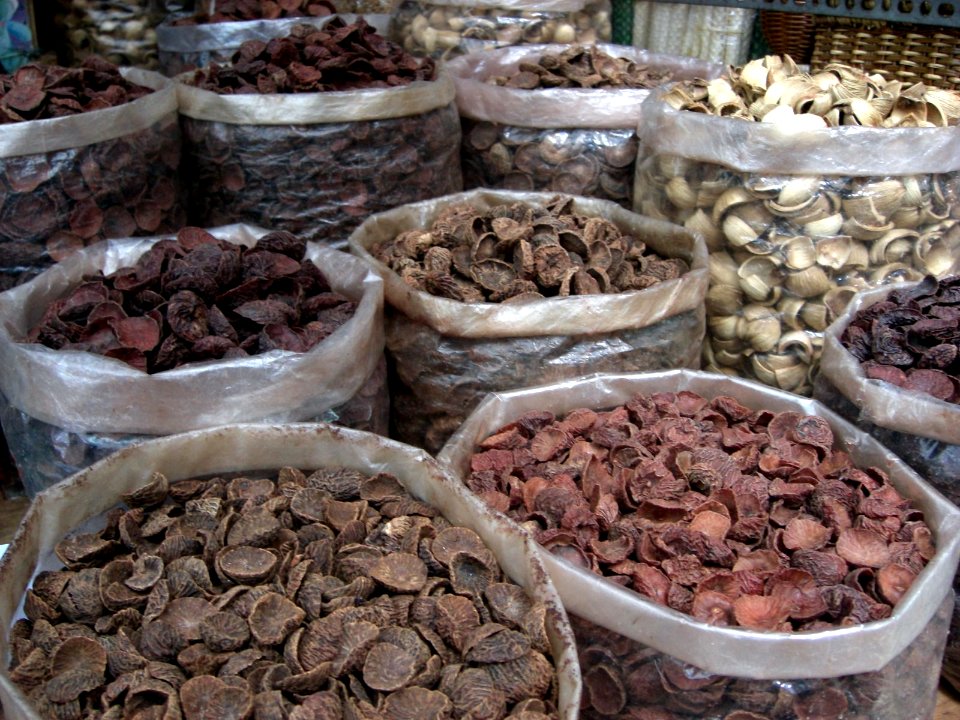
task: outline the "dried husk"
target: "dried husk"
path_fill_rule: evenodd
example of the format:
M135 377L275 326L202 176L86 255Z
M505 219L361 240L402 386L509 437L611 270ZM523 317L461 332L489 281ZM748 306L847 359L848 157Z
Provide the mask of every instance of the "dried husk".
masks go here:
M331 466L352 468L371 475L381 471L393 473L412 495L439 508L451 522L469 525L482 537L506 573L547 607L546 624L550 652L558 669L558 716L564 720L575 720L580 700L580 674L569 623L531 542L488 510L479 515L461 489L425 453L377 436L326 425L301 424L296 426L246 425L204 430L142 443L91 467L43 494L31 507L0 565L0 648L9 654L9 627L18 616L23 592L38 571L52 568L57 563L51 552L55 543L69 531L97 521L124 495L144 483L143 467L152 467L167 475L171 482L184 478L276 469L280 465L308 468ZM40 715L32 709L26 697L5 672L0 674L0 695L7 720L39 720ZM251 663L234 654L230 661Z

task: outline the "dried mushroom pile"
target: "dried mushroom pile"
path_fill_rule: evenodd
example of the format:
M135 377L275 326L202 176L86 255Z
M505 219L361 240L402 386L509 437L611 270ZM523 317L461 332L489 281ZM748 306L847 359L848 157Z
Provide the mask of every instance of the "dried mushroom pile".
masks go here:
M913 392L925 393L937 399L953 403L960 403L960 388L958 350L960 342L960 275L939 280L929 275L920 284L909 290L894 290L883 300L858 312L841 335L841 343L860 363L866 377L888 382Z
M545 206L522 203L495 206L483 212L468 203L445 206L430 228L405 231L392 240L373 246L372 255L399 274L410 287L438 296L464 302L516 302L545 297L613 293L642 289L665 280L676 279L689 270L685 261L675 258L662 259L649 251L642 240L622 233L611 221L574 213L571 198L557 197Z
M71 68L33 64L25 65L11 74L0 76L0 124L60 117L119 106L151 93L152 89L128 81L120 74L118 66L94 56L85 59L79 67Z
M668 71L659 71L632 61L627 58L614 56L604 52L595 46L585 47L581 45L575 45L561 52L553 53L544 53L534 62L520 62L516 72L508 76L493 76L487 79L488 83L520 89L572 88L652 88L670 80L672 74Z
M412 499L391 475L366 476L351 470L327 469L308 474L284 467L276 479L239 478L168 482L158 472L150 484L124 498L127 505L110 512L102 531L68 537L55 548L66 569L38 574L25 599L25 614L12 629L11 676L44 718L182 717L186 720L261 718L427 718L510 717L539 720L555 717L555 670L548 655L544 607L504 579L491 553L472 531L449 526L434 508Z
M296 25L288 36L267 41L251 40L244 42L233 56L231 65L212 64L194 74L191 84L220 94L259 93L263 94L332 91L401 86L415 81L436 79L436 67L434 61L428 58L416 58L381 36L362 18L348 25L342 18L335 17L320 30L310 25Z
M756 174L665 153L649 157L638 167L634 205L644 213L672 221L703 234L711 251L711 288L707 298L708 334L704 359L706 368L752 377L772 386L808 395L822 346L822 331L841 312L856 291L894 281L919 280L927 273L939 276L951 271L960 246L960 173L862 177ZM788 57L767 56L712 82L688 81L673 86L663 99L677 109L751 121L794 124L804 128L851 124L873 127L939 127L956 124L960 114L960 94L915 85L910 87L836 63L813 75L800 72Z
M324 17L335 13L337 8L328 0L218 0L210 14L201 13L185 18L181 18L172 22L173 26L266 19L276 19L306 17Z
M680 82L663 95L663 100L677 109L761 122L790 122L792 116L804 116L796 122L807 127L853 125L872 127L942 127L956 125L960 119L960 96L957 92L928 87L921 83L907 86L900 81L888 81L878 74L869 75L862 70L839 63L828 64L821 72L811 75L800 70L790 57L766 56L749 62L741 68L734 68L724 77L707 82L702 80Z
M200 228L182 228L175 239L161 240L144 253L133 266L123 267L109 274L89 276L68 295L49 304L38 324L28 332L27 340L60 350L81 350L115 358L148 373L172 369L188 362L253 355L277 349L305 353L352 317L357 304L332 290L325 276L310 259L305 259L306 242L282 230L265 235L251 248L219 240Z
M824 419L795 412L752 411L728 396L709 401L693 392L635 395L627 404L602 412L579 408L558 419L548 412L530 412L482 441L472 459L468 486L490 505L533 530L538 541L555 554L708 624L780 631L824 629L885 619L934 553L932 535L920 512L898 493L879 468L858 469L845 452L833 450L833 433Z

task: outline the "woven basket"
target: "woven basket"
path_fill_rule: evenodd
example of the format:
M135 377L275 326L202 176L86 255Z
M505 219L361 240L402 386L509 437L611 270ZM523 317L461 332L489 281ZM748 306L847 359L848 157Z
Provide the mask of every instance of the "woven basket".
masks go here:
M815 18L812 14L762 10L759 14L760 23L764 39L773 53L779 55L790 55L795 62L802 64L810 63L814 40Z
M869 72L878 72L890 79L898 79L908 83L920 82L945 89L960 90L960 30L952 28L887 23L879 21L817 16L815 24L815 40L811 64L813 70L818 71L831 62L839 62L861 68Z

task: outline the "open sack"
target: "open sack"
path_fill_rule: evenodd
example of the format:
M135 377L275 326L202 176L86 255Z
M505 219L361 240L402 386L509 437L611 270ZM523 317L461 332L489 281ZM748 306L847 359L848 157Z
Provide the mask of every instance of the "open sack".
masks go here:
M418 502L408 499L410 515L400 515L406 520L427 519L422 503L428 503L450 523L465 525L477 534L510 580L523 588L529 602L538 603L541 610L538 623L545 633L543 652L551 657L556 671L545 697L560 720L576 720L580 697L579 671L568 621L531 542L490 513L477 514L460 490L425 453L375 435L324 425L275 426L271 425L244 425L199 431L150 441L122 450L37 497L0 565L0 645L4 652L4 669L0 674L0 696L8 720L36 720L40 717L6 670L15 639L11 639L11 625L22 616L25 591L40 571L62 567L52 550L67 533L99 531L112 508L116 508L125 494L140 491L143 498L153 491L149 481L161 472L175 489L177 480L218 477L230 486L228 492L250 492L263 477L276 478L277 469L286 468L287 488L292 489L288 478L300 471L329 470L328 480L338 476L347 479L353 474L371 475L371 486L390 488L392 475ZM261 648L271 645L272 663L297 667L290 658L297 656L298 644L306 667L315 667L316 659L306 656L305 643L317 643L295 637L310 638L314 626L327 627L303 590L322 576L320 554L288 560L286 566L276 571L281 577L269 583L268 600L289 614L293 601L281 599L288 593L308 610L306 619L301 612L299 630L288 622L284 632L295 638L282 643L276 637L260 643ZM434 582L421 596L400 590L384 591L379 583L369 603L358 597L356 605L341 603L339 610L331 608L320 616L338 615L370 609L396 608L379 620L375 628L368 619L353 625L354 635L344 639L344 647L349 650L364 631L369 651L379 627L403 624L403 607L413 615L414 602L429 606L433 592L443 592L443 582ZM164 705L163 694L149 695L150 690L171 693L165 702L170 713L181 708L169 683L183 683L171 661L149 663L146 671L155 673L145 681L147 696L140 696L141 705ZM241 652L221 657L234 665L220 664L209 684L223 692L215 676L240 676L253 691L272 682L284 689L284 673L274 670L272 681L263 681L263 673L245 672ZM439 676L421 687L407 688L396 693L365 691L389 703L391 696L406 692L422 702L438 701L436 691ZM299 670L301 697L312 694L315 702L332 700L314 691L329 687L316 671L313 678ZM115 627L102 641L111 651L129 642L129 626ZM357 559L359 550L377 551L363 544L363 533L354 545L338 544L335 552ZM383 629L402 640L412 637L414 646L428 648L411 628ZM308 486L303 497L323 496L333 509L343 509L350 503L333 500L330 494ZM279 691L258 691L257 703L277 707ZM195 613L202 614L207 603L196 597L179 599L181 605L192 603ZM233 586L233 599L245 592L243 586L217 580L217 590ZM243 612L226 593L219 598L234 614ZM255 498L246 517L271 512L265 505L258 507ZM392 525L395 542L399 542L410 526ZM299 545L304 552L317 553L321 540L309 548ZM136 704L137 688L130 688L130 705ZM163 621L163 617L147 617L146 626ZM253 554L269 552L263 546L248 548ZM196 617L185 619L187 629L198 622ZM451 659L450 650L440 643L439 650ZM186 683L181 697L188 702ZM299 540L287 538L288 544L298 544ZM218 561L218 573L227 565ZM343 533L339 522L334 519L338 532ZM285 692L284 704L293 698ZM180 653L177 657L187 662L187 656ZM388 549L384 553L405 555ZM372 585L371 577L361 577ZM249 615L258 613L255 605ZM357 678L363 677L358 666ZM372 575L383 577L374 569Z
M53 350L44 346L19 342L53 300L77 285L85 274L101 270L106 274L132 263L160 238L105 242L81 251L29 283L0 295L0 352L5 370L0 375L0 390L6 402L2 417L5 434L28 493L35 493L122 446L151 435L164 435L234 422L270 421L285 422L351 417L363 427L383 432L387 401L383 362L382 281L357 259L310 242L306 254L325 273L333 289L358 304L353 317L305 354L278 349L247 357L193 363L150 375L120 361L87 352ZM218 238L250 246L266 231L244 226L229 226L212 231Z
M858 467L877 466L887 474L894 488L921 510L935 537L936 553L886 619L842 627L791 633L711 626L540 550L578 633L578 644L585 673L590 671L583 652L603 666L593 679L585 676L586 705L607 716L624 717L639 706L677 713L680 717L725 718L738 711L815 717L818 706L827 718L846 711L884 720L931 717L935 703L940 661L953 602L952 579L960 552L960 513L889 451L820 404L742 380L680 370L669 372L595 377L490 395L475 411L437 457L460 479L468 477L470 459L478 442L527 412L548 412L559 416L577 408L606 409L625 403L636 394L693 392L705 398L732 396L750 409L818 415L829 422L836 446L846 451ZM620 687L620 695L591 695L590 688ZM478 506L487 507L474 495Z
M688 273L641 290L610 294L542 298L519 303L459 302L414 289L397 274L370 254L373 246L409 229L428 228L443 208L466 202L481 209L518 202L545 205L553 196L549 194L477 190L397 208L368 218L350 237L350 248L383 276L385 285L387 354L391 369L391 409L399 439L435 452L486 393L598 372L634 371L699 366L699 342L703 332L703 297L707 281L703 241L678 227L633 214L610 201L574 197L574 212L605 218L664 257L684 259L691 267Z

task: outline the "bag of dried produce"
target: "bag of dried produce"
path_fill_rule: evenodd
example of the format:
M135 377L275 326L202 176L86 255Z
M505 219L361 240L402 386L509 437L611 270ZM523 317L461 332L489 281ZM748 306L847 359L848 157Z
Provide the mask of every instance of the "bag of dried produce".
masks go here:
M0 419L27 492L32 495L119 448L148 437L237 422L296 422L317 419L348 421L357 426L385 433L388 414L383 347L383 282L357 259L284 232L265 233L243 225L215 229L216 237L198 228L183 228L176 238L112 241L87 248L24 285L0 295L0 392L6 401Z
M459 160L460 130L452 80L428 58L415 58L374 32L362 18L349 25L338 17L329 21L322 32L310 26L297 26L285 38L244 42L231 65L212 64L192 76L180 76L178 85L191 223L206 226L238 221L286 230L335 247L344 247L348 234L370 213L460 190L462 183Z
M200 13L171 16L156 28L160 71L170 76L205 66L211 62L225 63L230 61L232 55L247 40L268 41L272 38L286 36L296 24L308 24L320 29L336 11L328 0L306 0L303 7L299 6L286 10L277 5L272 13L263 3L218 3L213 14ZM386 34L390 15L365 15L365 20L381 34ZM355 21L356 16L340 15L349 23Z
M651 88L677 79L718 76L723 68L687 58L659 55L629 47L602 44L590 46L548 45L522 46L469 53L446 64L457 89L457 102L463 130L461 158L465 188L488 187L516 190L549 190L613 200L628 208L632 202L637 142L635 132L639 108Z
M711 287L707 297L708 339L704 367L749 377L800 394L810 394L825 329L855 292L866 287L952 272L960 246L960 93L888 81L836 63L813 76L800 72L791 61L768 55L711 82L678 83L660 97L650 97L642 109L634 208L645 214L679 223L704 235L711 253Z
M632 44L652 51L699 58L728 65L742 64L748 59L756 11L749 8L714 6L698 6L681 3L659 3L648 0L637 0L633 5Z
M488 513L476 514L464 492L424 453L374 435L323 425L276 426L250 425L203 430L143 443L123 450L39 496L0 565L0 648L11 670L0 674L0 695L7 720L95 716L214 718L442 718L457 717L576 720L582 690L570 624L530 540Z
M474 51L523 44L577 43L590 44L610 41L612 36L611 7L609 0L548 0L544 2L530 2L526 0L443 0L437 3L426 0L401 0L391 17L390 37L414 54L446 58Z
M544 561L573 622L584 675L583 717L751 720L756 718L916 720L933 717L942 654L954 598L950 585L960 554L960 512L880 444L816 402L741 379L687 371L594 377L490 395L451 439L438 458L474 492L478 506L495 506L535 535Z
M157 67L157 38L155 28L163 19L163 6L154 0L57 0L53 5L53 28L49 46L57 51L58 61L66 65L75 65L90 56L101 56L116 64L153 69Z
M120 69L100 59L90 58L79 69L30 64L0 79L0 290L25 281L85 245L103 239L169 232L182 225L184 217L179 188L180 134L175 86L158 74L135 69Z
M703 299L707 284L706 255L702 240L678 227L636 215L609 201L534 193L477 190L397 208L371 217L350 237L350 248L384 276L386 347L391 370L390 390L393 436L435 453L486 393L598 372L633 371L697 366L704 329Z
M814 385L815 397L885 445L956 505L960 505L960 414L956 340L960 278L953 277L938 281L930 275L921 282L893 290L880 288L858 294L843 313L825 332L820 374ZM960 607L955 609L942 670L946 679L960 688Z

